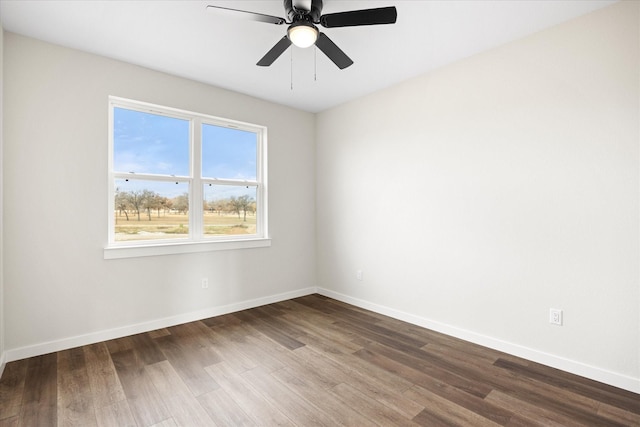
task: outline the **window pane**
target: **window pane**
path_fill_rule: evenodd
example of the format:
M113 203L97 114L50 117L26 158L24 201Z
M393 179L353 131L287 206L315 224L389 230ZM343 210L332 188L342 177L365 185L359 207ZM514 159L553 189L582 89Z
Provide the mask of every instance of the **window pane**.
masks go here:
M130 179L115 179L115 241L130 241L187 238L189 233L188 184L184 183L149 181Z
M190 122L186 120L120 108L114 108L113 140L114 152L114 171L185 176L189 176L189 156Z
M257 157L257 133L207 124L203 124L202 129L202 176L210 178L255 180L257 175L256 163Z
M257 187L226 186L222 185L210 185L208 184L204 186L204 235L235 235L256 234L257 230L256 226L257 220L256 203Z

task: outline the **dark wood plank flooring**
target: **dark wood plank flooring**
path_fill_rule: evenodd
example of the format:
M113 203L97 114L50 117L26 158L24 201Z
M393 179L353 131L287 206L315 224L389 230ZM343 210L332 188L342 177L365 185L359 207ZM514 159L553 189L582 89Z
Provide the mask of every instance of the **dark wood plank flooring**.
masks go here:
M605 385L444 335L320 296L314 295L146 333L8 363L0 382L0 426L328 426L640 426L640 395Z

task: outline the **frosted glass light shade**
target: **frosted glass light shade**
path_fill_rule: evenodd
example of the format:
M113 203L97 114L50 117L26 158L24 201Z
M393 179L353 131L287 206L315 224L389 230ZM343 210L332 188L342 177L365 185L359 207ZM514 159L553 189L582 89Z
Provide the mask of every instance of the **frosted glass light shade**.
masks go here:
M307 23L298 23L290 26L288 30L288 36L292 43L297 46L301 48L306 48L312 46L316 42L318 35L318 31L316 27L311 24Z

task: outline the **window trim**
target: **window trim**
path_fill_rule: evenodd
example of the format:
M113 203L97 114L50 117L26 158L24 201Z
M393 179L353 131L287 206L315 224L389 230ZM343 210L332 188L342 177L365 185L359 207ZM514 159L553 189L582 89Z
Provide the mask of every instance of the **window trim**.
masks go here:
M271 238L256 238L248 239L244 239L190 242L178 242L174 241L169 243L165 242L161 243L147 244L150 242L145 240L146 245L141 244L133 246L114 246L104 248L104 259L116 259L166 255L195 253L228 250L246 249L271 247Z
M104 249L104 259L111 259L201 252L266 247L271 245L268 228L267 157L267 127L164 106L117 97L109 95L108 104L108 211L107 244ZM190 176L170 176L141 173L114 172L114 143L113 138L114 108L121 108L186 120L190 122L190 139L189 146ZM187 238L174 239L131 241L115 242L115 180L127 178L148 180L185 182L189 184L189 234ZM202 178L201 139L201 129L205 124L252 132L258 136L256 151L256 180L242 180L207 178ZM256 203L259 208L256 220L256 234L242 235L206 236L203 232L203 210L191 208L200 205L203 198L203 185L210 184L247 185L256 187Z

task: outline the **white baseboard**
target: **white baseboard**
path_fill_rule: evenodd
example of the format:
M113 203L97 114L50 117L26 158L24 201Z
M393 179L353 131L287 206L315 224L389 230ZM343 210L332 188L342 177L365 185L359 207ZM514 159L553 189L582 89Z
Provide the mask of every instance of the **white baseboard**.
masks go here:
M587 378L629 391L640 394L640 378L635 378L623 375L551 354L497 339L470 331L454 327L422 317L363 300L322 288L318 288L317 293L340 301L425 328L506 353Z
M150 321L73 337L7 350L0 359L3 368L4 362L8 362L91 344L172 326L257 307L290 299L312 294L316 292L316 287L311 287L280 294L242 301L222 306L213 307L202 310Z
M547 353L448 325L425 318L322 288L309 287L304 289L259 298L216 307L122 327L8 350L0 355L0 377L6 363L17 360L90 344L204 319L316 293L397 319L516 356L623 389L640 394L640 379L623 375Z

